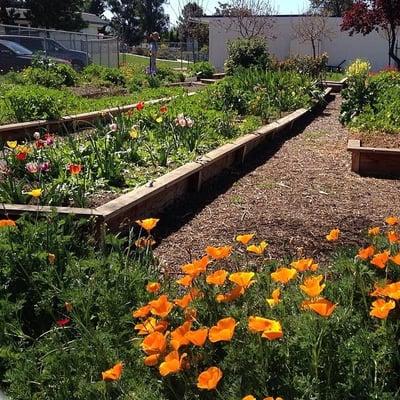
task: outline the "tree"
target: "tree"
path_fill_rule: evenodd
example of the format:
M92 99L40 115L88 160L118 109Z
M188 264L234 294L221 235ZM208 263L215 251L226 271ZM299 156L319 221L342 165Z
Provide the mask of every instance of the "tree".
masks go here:
M321 12L329 16L337 17L341 17L353 4L355 0L310 0L311 5L311 9L314 11Z
M216 8L215 15L229 17L227 25L224 24L226 31L235 31L243 38L265 37L272 26L273 22L271 18L263 18L273 15L273 9L270 0L230 0L230 3L219 3L218 7Z
M344 14L341 29L345 31L349 31L349 34L360 33L366 35L374 31L383 31L388 41L388 52L389 56L394 62L400 71L400 59L396 53L396 47L398 31L400 27L400 0L359 0Z
M67 30L78 31L86 26L86 24L83 20L81 14L84 5L83 0L27 0L26 3L28 10L26 17L34 27L41 27Z
M209 36L209 31L208 26L197 21L194 21L193 18L201 17L205 15L202 7L194 2L189 2L183 7L181 15L178 20L178 27L177 27L180 39L180 40L185 41L189 38L196 39L201 47L208 44Z
M334 37L334 33L329 27L328 22L328 18L324 15L317 13L312 12L307 14L300 18L297 22L293 24L293 29L298 39L303 42L310 42L312 48L314 60L317 56L317 48L319 43L325 38L330 40Z
M21 13L17 12L16 8L20 8L24 6L24 4L23 0L0 0L0 23L12 25L15 23L15 19L19 18Z
M84 10L89 13L94 14L98 16L102 16L105 10L105 7L104 0L87 0L85 6Z
M169 21L164 12L163 5L166 0L108 0L108 7L113 14L112 25L114 29L125 43L131 46L142 42L145 37L152 32L157 31L160 33L166 30Z

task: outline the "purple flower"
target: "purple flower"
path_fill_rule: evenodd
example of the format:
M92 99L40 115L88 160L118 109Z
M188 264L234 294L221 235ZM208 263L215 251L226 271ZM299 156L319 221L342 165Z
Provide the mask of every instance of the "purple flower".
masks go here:
M50 169L51 165L49 161L46 161L41 163L40 162L39 169L42 172L48 172Z
M33 174L38 172L39 171L39 167L37 163L35 162L28 162L25 167L28 172Z

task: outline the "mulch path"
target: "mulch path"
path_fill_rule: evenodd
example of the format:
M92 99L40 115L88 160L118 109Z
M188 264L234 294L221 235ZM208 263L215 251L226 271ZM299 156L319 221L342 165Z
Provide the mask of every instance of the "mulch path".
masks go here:
M230 244L236 234L256 232L258 241L265 239L269 244L268 251L271 258L295 257L300 256L316 257L318 261L323 261L336 247L325 240L325 235L333 228L339 227L342 232L340 243L347 245L362 245L367 227L383 224L384 217L392 214L400 216L400 181L359 177L350 170L351 156L346 150L349 133L338 121L341 99L338 95L317 118L284 142L271 143L266 150L258 153L240 170L231 170L222 177L211 183L199 194L191 196L165 213L160 227L155 233L160 242L155 252L166 269L173 271L180 265L202 255L206 246Z

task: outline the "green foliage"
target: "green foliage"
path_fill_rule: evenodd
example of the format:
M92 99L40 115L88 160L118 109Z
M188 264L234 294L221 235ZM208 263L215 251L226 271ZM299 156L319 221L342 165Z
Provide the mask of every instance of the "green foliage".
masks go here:
M226 73L232 75L240 68L246 68L253 67L261 69L266 69L271 62L267 47L266 40L259 38L241 38L230 41L228 44L228 57L225 64L225 69Z
M215 69L210 62L206 61L202 61L200 62L194 63L190 68L191 74L198 77L199 79L203 79L212 78L213 75L215 71Z
M91 64L84 69L83 75L89 79L95 79L102 82L117 85L124 86L126 82L124 76L121 71L117 68L112 68L99 65L95 64Z
M310 56L297 56L289 58L281 62L277 61L273 67L279 70L284 71L293 71L301 74L305 74L311 77L320 79L324 76L328 59L327 53L314 58Z

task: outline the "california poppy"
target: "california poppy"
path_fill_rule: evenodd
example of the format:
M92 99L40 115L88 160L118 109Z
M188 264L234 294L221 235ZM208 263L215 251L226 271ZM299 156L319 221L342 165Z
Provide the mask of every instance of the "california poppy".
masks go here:
M219 320L216 325L210 328L209 333L209 340L213 343L221 341L229 341L232 339L234 332L237 323L234 318L230 317Z
M146 305L141 307L132 313L132 316L135 318L143 318L147 317L150 313L151 307L148 305Z
M339 239L340 231L340 230L336 228L336 229L331 230L329 234L325 236L328 241L337 241Z
M375 252L375 248L372 246L368 246L368 247L360 249L358 252L358 257L363 260L367 260L373 256Z
M283 283L281 284L285 284L287 283L291 280L295 278L297 273L296 269L292 268L280 267L275 272L271 273L271 277L273 281Z
M230 281L245 289L247 288L255 282L255 280L252 280L255 274L254 272L238 272L230 275L229 278Z
M245 235L240 235L236 236L236 241L242 243L243 245L247 245L253 238L256 235L254 234L243 234Z
M248 329L252 332L262 332L270 326L272 322L272 320L261 317L255 316L250 316L248 319Z
M173 307L173 303L172 303L168 301L168 297L165 295L161 295L158 299L151 301L148 303L150 307L150 312L154 315L159 316L162 318L164 318L169 314Z
M105 381L115 381L120 379L123 369L123 364L120 362L119 362L112 367L112 368L103 372L102 373L102 380Z
M239 297L243 294L244 294L245 290L242 286L235 286L231 291L225 294L218 294L216 297L216 301L219 302L229 302L233 301Z
M156 331L153 332L146 336L141 344L141 346L144 352L148 355L163 353L165 351L167 343L165 336L160 332Z
M390 244L395 244L395 243L399 242L399 238L398 234L394 231L389 231L387 234L388 240Z
M371 227L373 228L369 228L368 233L368 235L372 236L376 236L380 234L380 228L378 227Z
M299 272L303 272L309 270L314 271L318 269L318 264L315 264L313 258L303 258L305 259L300 259L289 264Z
M273 400L275 399L271 396L269 396L263 399L264 400ZM276 397L276 399L274 400L284 400L280 397Z
M149 282L146 286L146 291L150 293L155 293L159 291L161 287L160 283L156 282Z
M218 286L219 285L223 285L225 282L228 275L228 272L222 269L221 269L214 272L206 277L206 282L209 284Z
M204 344L207 338L208 332L208 328L200 328L202 329L195 330L191 330L186 333L185 336L189 341L191 343L194 345L202 347Z
M256 398L254 396L250 395L246 395L246 396L241 399L244 400L256 400Z
M177 280L176 281L177 284L181 285L186 287L191 285L193 280L193 277L190 275L186 275L181 278Z
M181 268L184 273L193 277L197 277L199 275L204 272L206 272L206 269L210 261L209 260L207 256L205 256L198 260L193 260L192 263L187 264L181 267Z
M371 261L371 264L380 269L384 269L389 259L389 255L390 255L389 251L383 251L385 252L378 253L374 255Z
M16 225L16 224L13 220L9 219L3 219L1 220L0 221L0 228L7 227L15 227Z
M190 303L193 299L191 295L192 294L186 294L180 299L176 299L174 302L175 304L184 309L187 308Z
M371 296L380 297L388 297L394 300L400 300L400 282L395 282L388 284L385 286L381 286L375 285L375 291L370 294Z
M155 227L159 221L159 219L153 218L146 218L148 219L139 220L135 221L136 223L148 232L155 228Z
M383 299L376 299L372 304L370 315L377 318L381 319L385 319L387 318L390 311L395 308L395 302L392 300L386 301Z
M397 253L397 254L391 257L390 258L391 261L397 265L400 265L400 253Z
M273 291L271 297L272 298L267 298L266 301L269 305L271 308L278 304L279 304L280 300L280 289L278 288L274 290Z
M321 298L320 299L303 301L302 305L300 306L304 309L309 309L320 315L325 317L329 317L333 312L336 307L336 305L327 299Z
M158 354L153 354L146 357L145 356L144 363L147 366L154 366L158 364L161 354L157 353Z
M173 351L166 355L164 361L160 364L159 369L161 376L166 376L173 373L179 372L181 368L181 362L184 357L186 357L186 354L183 354L180 358L178 351L173 350L175 351Z
M323 278L323 275L319 275L317 276L312 276L305 278L302 285L300 285L300 289L308 296L312 298L319 296L319 295L324 289L326 285L324 284L320 285Z
M168 322L163 320L159 321L152 317L151 317L147 319L147 320L140 324L135 325L134 329L139 331L137 335L147 335L151 333L156 331L161 333L165 332L168 326Z
M274 340L281 338L283 335L283 333L281 325L279 321L271 320L271 324L264 330L261 336L263 338L265 338L271 341Z
M216 247L208 246L206 249L206 254L210 257L216 260L227 258L229 257L232 251L232 246L228 246Z
M184 324L178 327L173 331L171 333L171 345L174 350L178 351L181 346L188 345L190 342L186 335L189 331L191 327L191 322L187 320Z
M258 245L251 245L247 247L247 251L258 255L262 255L267 247L269 245L264 241L263 241Z
M197 387L201 389L212 390L216 388L223 375L222 371L217 367L211 367L201 373L198 377Z
M397 217L393 216L390 216L385 219L385 221L386 223L391 226L399 224L399 219Z

